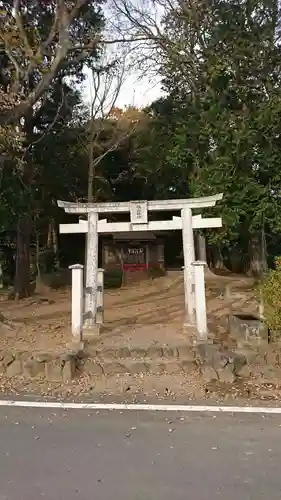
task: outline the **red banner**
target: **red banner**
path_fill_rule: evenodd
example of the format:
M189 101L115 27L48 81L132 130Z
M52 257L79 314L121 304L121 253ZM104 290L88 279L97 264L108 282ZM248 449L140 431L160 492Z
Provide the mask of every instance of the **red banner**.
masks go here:
M126 272L146 271L147 271L147 265L145 264L124 264L123 266L123 270Z

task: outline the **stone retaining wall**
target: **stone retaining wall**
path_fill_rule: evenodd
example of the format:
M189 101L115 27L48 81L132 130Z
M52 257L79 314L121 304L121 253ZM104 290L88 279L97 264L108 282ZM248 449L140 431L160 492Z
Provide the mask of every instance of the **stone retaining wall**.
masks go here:
M10 377L19 376L24 376L29 378L44 377L51 381L69 381L84 372L99 376L103 375L108 376L127 373L131 374L144 373L171 373L178 372L182 370L188 371L195 361L195 354L190 346L166 347L161 347L153 346L147 349L143 348L127 348L123 347L117 348L109 348L97 350L93 349L83 349L78 345L67 349L65 353L60 354L17 352L9 351L0 353L0 374Z
M4 375L8 377L23 376L30 378L35 378L39 376L44 377L52 381L70 381L74 377L80 362L79 355L78 353L67 353L59 355L54 355L47 353L37 353L32 355L27 352L13 352L8 351L4 353L0 353L0 374Z
M51 381L63 381L67 382L84 372L97 376L110 376L118 374L163 373L191 372L197 365L205 382L218 381L226 383L233 383L238 379L255 378L258 382L276 383L281 381L281 350L273 345L261 346L254 348L235 349L231 351L216 344L200 344L194 347L187 345L168 347L152 346L148 348L131 348L127 347L96 349L85 349L78 345L69 348L61 354L17 352L9 351L0 353L0 374L10 377L24 376L30 378L43 377Z

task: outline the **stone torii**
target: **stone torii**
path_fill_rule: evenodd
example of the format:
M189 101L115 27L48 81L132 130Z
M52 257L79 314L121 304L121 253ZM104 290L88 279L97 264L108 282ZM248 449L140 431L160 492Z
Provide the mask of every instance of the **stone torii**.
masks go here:
M194 270L192 264L195 260L195 254L193 230L197 229L222 227L222 218L202 218L201 214L192 216L192 209L199 209L213 207L222 199L223 194L218 194L213 196L187 199L156 200L148 201L113 202L99 203L77 203L62 201L57 202L59 207L64 209L66 213L77 214L88 214L88 221L80 221L76 224L60 224L60 233L87 233L86 285L85 318L84 328L94 329L96 325L96 308L98 257L98 233L115 233L141 231L182 230L184 265L184 279L186 324L195 325L194 274ZM148 221L148 213L153 211L181 211L181 217L175 217L171 220L153 221ZM105 219L99 219L99 215L103 214L122 213L130 212L130 222L109 222Z

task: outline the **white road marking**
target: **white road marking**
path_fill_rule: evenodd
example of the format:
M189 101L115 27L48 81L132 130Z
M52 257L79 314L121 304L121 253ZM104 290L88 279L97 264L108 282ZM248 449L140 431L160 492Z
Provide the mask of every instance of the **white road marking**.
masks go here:
M196 405L146 404L129 404L123 403L119 404L113 403L82 403L60 402L34 401L1 400L0 400L0 407L12 407L37 408L75 410L111 410L150 411L180 412L211 413L238 413L261 414L281 414L281 407L267 407L245 406Z

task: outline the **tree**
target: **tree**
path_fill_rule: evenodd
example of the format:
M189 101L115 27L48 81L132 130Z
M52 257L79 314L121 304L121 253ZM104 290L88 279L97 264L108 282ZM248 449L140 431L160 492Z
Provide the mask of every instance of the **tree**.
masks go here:
M100 164L107 154L115 150L125 138L129 132L128 128L119 127L122 121L114 116L114 112L126 75L126 54L121 51L118 53L109 51L105 46L104 52L97 63L89 68L90 72L90 115L86 125L81 144L85 151L88 157L88 179L87 202L93 202L98 195L98 189L95 183L104 184L105 179L102 174L97 172L98 165Z
M70 69L79 64L81 68L83 64L89 57L96 57L101 40L100 29L102 25L102 19L99 0L90 1L86 0L69 1L57 0L34 2L27 0L7 0L2 7L0 20L1 38L0 52L2 65L1 69L2 75L6 74L9 87L16 97L14 105L7 109L1 109L0 118L0 124L9 124L18 122L44 95L59 73Z
M281 225L276 217L280 204L279 144L281 55L280 50L280 15L278 3L265 1L258 2L231 0L195 3L190 1L168 0L159 0L156 5L163 15L153 16L150 11L127 0L115 4L136 36L141 34L147 38L147 47L154 50L154 57L163 76L163 86L169 96L168 100L173 103L174 125L166 151L164 163L166 171L176 167L182 169L182 177L188 179L188 192L195 195L202 195L219 190L225 193L222 204L224 228L213 241L218 251L218 244L234 249L239 238L244 251L249 253L251 272L259 274L262 266L260 244L266 229L274 230Z
M16 1L5 2L1 19L1 40L0 53L2 58L1 79L2 91L14 96L13 105L5 109L1 108L0 123L7 124L18 123L24 136L22 166L18 174L21 188L20 198L22 202L19 212L18 227L15 290L15 296L26 296L29 292L29 252L32 227L32 215L35 185L38 179L38 170L33 160L35 142L41 141L43 136L50 132L55 122L66 108L66 103L69 96L68 87L65 82L66 77L73 77L80 82L83 77L83 65L96 59L98 55L98 43L101 38L101 30L103 23L99 1L87 2L83 0L67 2L60 0L49 2ZM53 102L52 121L46 121L46 108L50 116L50 102Z
M84 156L80 151L79 136L84 119L83 115L85 111L81 102L81 96L79 92L66 85L58 84L47 99L34 128L36 132L32 148L32 159L34 167L34 189L32 201L33 226L37 243L37 271L46 267L47 262L55 267L59 266L59 253L56 221L59 211L57 205L57 199L63 198L72 195L74 199L81 199L87 185L86 170L86 162ZM38 272L37 283L40 277Z

